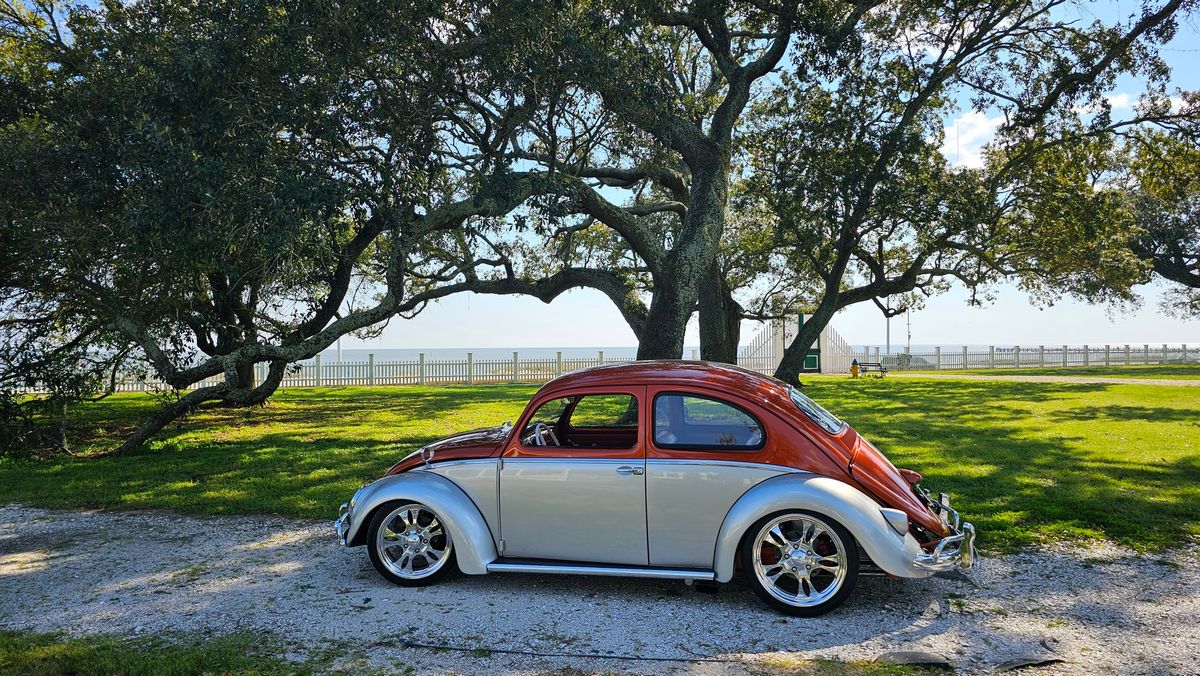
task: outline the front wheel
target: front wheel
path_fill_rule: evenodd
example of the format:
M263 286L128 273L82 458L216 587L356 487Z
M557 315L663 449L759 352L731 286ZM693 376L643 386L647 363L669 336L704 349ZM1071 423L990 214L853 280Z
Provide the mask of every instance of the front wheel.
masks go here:
M387 579L402 586L412 587L432 584L442 578L453 569L453 542L441 518L431 508L422 504L393 502L378 509L370 525L368 545L369 555L374 566Z
M788 615L810 617L821 615L839 606L852 591L858 576L859 558L855 540L843 526L825 516L806 511L790 511L773 514L762 519L748 530L742 544L741 559L748 578L755 591L767 604Z

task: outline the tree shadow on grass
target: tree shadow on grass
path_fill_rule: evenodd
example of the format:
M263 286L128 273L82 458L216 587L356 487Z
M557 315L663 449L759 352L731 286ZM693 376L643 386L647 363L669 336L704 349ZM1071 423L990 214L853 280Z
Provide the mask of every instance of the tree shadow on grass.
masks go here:
M982 546L1003 551L1046 539L1104 537L1139 548L1167 547L1200 531L1200 434L1189 424L1189 408L1130 403L1128 389L1115 401L1108 385L1088 384L907 380L888 381L818 381L808 391L875 443L899 466L920 470L929 489L951 493L956 508L979 528ZM265 408L204 410L170 430L154 451L138 457L30 462L0 459L0 492L17 502L62 507L166 508L201 513L277 513L327 519L354 490L421 445L451 433L516 418L536 386L424 387L339 388L283 391ZM114 418L131 408L124 401Z
M1008 551L1040 540L1106 537L1139 549L1169 546L1200 533L1200 447L1179 442L1180 422L1195 422L1195 409L1116 404L1073 407L1073 403L1103 398L1110 386L1097 384L959 382L950 388L933 381L896 381L883 391L877 386L859 389L828 387L827 399L840 401L837 410L902 467L909 466L924 474L927 487L951 493L956 508L979 529L981 547ZM1118 420L1137 425L1132 428L1109 424Z
M1089 406L1055 413L1053 419L1060 420L1089 421L1102 419L1127 421L1132 420L1151 422L1173 422L1200 425L1200 413L1195 410L1154 406L1108 405L1110 406Z

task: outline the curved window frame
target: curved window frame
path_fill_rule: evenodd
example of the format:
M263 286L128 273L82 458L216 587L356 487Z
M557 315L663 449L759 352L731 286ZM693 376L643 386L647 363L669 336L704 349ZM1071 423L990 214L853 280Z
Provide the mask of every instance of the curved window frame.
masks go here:
M822 429L832 435L838 435L848 427L847 423L830 412L813 399L801 392L795 387L789 386L789 398L795 407ZM816 408L816 412L812 411L800 401L807 402ZM798 401L796 395L803 399ZM836 427L832 423L837 423Z
M688 451L745 452L749 453L761 450L767 445L767 429L760 417L744 407L731 401L710 395L693 392L671 390L656 392L653 398L647 438L653 446L662 449ZM657 410L659 398L664 396L672 396L687 397L706 400L728 406L750 418L758 426L760 433L760 439L756 445L689 444L670 444L657 441Z

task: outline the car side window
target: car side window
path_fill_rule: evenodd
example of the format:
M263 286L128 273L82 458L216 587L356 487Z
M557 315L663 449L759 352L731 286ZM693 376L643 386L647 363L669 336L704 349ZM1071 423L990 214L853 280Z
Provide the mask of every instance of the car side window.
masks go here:
M627 394L584 395L575 406L570 419L570 426L577 429L590 428L636 428L638 419L637 398Z
M762 425L753 415L733 404L706 396L680 393L659 393L654 400L654 439L657 446L665 448L676 448L692 450L752 450L761 448L765 440Z
M522 444L533 447L619 449L632 449L638 444L638 401L635 396L624 393L614 394L588 394L549 400L538 407L522 434Z

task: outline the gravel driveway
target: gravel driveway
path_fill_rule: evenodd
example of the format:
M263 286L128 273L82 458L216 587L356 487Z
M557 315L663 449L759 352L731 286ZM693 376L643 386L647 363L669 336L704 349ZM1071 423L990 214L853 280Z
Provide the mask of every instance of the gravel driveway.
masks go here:
M864 577L850 601L835 613L813 620L785 618L766 609L743 583L728 584L716 595L700 594L672 581L508 575L459 577L437 587L403 589L386 584L371 567L364 550L339 548L328 524L271 517L191 517L158 512L95 512L51 511L15 506L0 507L0 628L73 633L266 632L295 655L335 654L334 666L414 667L418 672L537 672L571 667L588 671L724 673L777 666L789 658L873 659L891 651L925 651L950 659L964 672L987 672L1014 658L1056 657L1065 661L1042 668L1049 673L1109 672L1194 673L1200 652L1200 551L1194 546L1159 556L1138 556L1109 545L1078 552L1046 551L988 559L966 580L898 581ZM464 651L409 647L407 642L468 648ZM612 655L696 661L634 661ZM544 657L529 653L573 654L568 657Z

